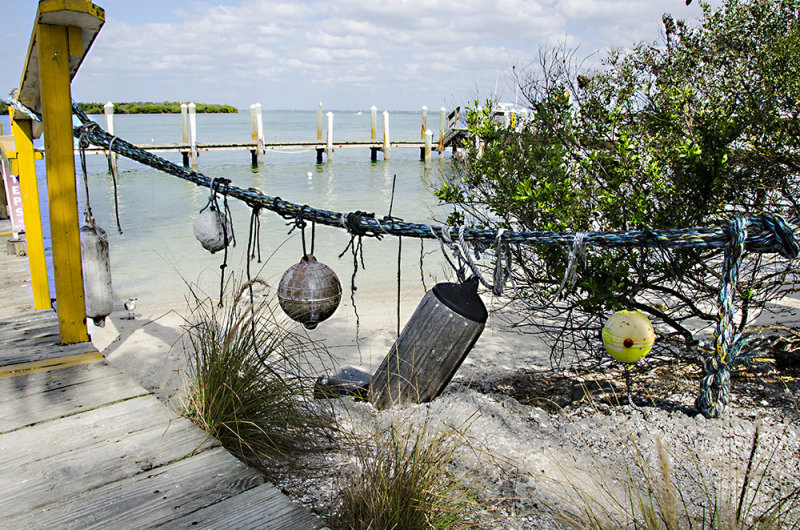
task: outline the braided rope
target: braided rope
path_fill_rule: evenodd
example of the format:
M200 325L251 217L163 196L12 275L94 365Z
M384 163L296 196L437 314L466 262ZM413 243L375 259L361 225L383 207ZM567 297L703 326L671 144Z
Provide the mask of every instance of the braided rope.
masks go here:
M739 267L748 234L748 220L739 216L732 220L729 227L730 240L726 248L720 289L718 299L718 315L716 327L712 335L713 341L713 351L702 350L701 352L705 357L703 364L703 378L701 382L701 393L696 400L696 406L705 417L718 417L724 413L730 400L730 368L741 353L741 337L735 330L733 319L735 310L734 297L739 276Z
M569 245L573 248L572 262L578 250L590 246L606 248L725 248L725 260L718 302L718 321L714 333L714 351L702 351L706 357L703 365L704 375L696 405L705 416L714 417L721 415L729 404L730 381L730 367L739 357L745 357L744 346L747 341L734 334L734 295L738 281L740 257L745 250L760 253L777 253L788 260L796 257L800 249L795 233L800 229L800 217L785 221L780 215L766 213L750 218L736 217L729 226L574 233L547 231L518 231L436 226L411 223L393 219L390 224L383 224L371 214L360 212L343 213L313 208L266 195L253 188L246 190L229 185L226 189L228 196L246 202L251 208L258 207L272 211L286 218L303 219L329 226L346 229L351 234L379 237L384 234L437 240L441 243L461 248L466 262L474 269L468 251L463 250L467 242L488 244L493 243L540 245ZM91 121L77 105L72 106L83 125L74 129L75 137L86 138L93 144L148 166L202 186L212 187L213 180L195 171L188 170L107 133L97 124ZM497 271L495 275L495 290L499 283ZM512 286L517 290L511 275Z

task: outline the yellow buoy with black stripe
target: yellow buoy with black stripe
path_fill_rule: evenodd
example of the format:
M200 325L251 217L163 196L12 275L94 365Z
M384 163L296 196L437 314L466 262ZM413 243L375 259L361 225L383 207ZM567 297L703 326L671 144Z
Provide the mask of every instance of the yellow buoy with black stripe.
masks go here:
M607 320L602 330L602 338L604 346L612 358L618 361L626 363L634 363L645 357L650 352L655 340L654 330L650 321L642 312L635 310L623 310L615 313Z

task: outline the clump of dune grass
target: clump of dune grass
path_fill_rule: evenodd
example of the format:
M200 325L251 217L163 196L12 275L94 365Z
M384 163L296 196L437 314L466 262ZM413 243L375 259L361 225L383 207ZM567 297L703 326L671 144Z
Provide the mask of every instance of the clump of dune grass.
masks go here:
M355 450L356 470L343 476L340 494L340 503L329 521L334 529L372 530L393 529L461 529L481 526L478 514L484 511L477 500L480 488L468 473L457 474L454 470L458 447L464 442L463 433L453 429L435 430L426 418L422 424L393 422L389 427L371 435L366 439L356 439L351 442Z
M595 485L604 493L603 501L588 493L585 485L568 479L568 489L579 501L571 513L561 512L561 520L574 527L597 529L628 528L655 530L702 529L727 530L800 528L800 486L780 495L766 491L766 477L773 471L775 450L764 457L760 456L760 431L758 426L753 435L743 475L731 456L716 483L703 470L701 458L687 447L682 452L681 465L676 469L675 460L660 439L656 439L656 463L650 465L640 445L630 439L619 444L628 448L631 464L625 464L624 477L607 469L598 472ZM622 498L605 485L613 481L620 483L625 493ZM679 487L678 475L683 477Z
M312 398L313 378L304 373L304 360L311 355L324 355L321 347L293 331L266 296L261 296L253 303L253 287L265 289L267 285L258 280L236 285L234 279L231 298L222 307L210 297L203 298L193 289L193 308L185 326L189 344L188 391L183 406L183 413L195 423L219 440L225 448L249 464L258 466L268 460L285 459L317 448L328 438L332 415Z

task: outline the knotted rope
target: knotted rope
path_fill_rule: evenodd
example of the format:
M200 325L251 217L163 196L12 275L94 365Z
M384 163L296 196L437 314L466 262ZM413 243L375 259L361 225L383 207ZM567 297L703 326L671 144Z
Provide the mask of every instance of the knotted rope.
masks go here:
M360 212L343 213L312 208L265 195L257 191L226 186L227 195L252 205L259 205L286 218L300 217L320 224L346 229L352 236L347 248L352 249L356 270L361 249L361 237L367 235L379 238L384 234L439 240L443 247L451 245L458 258L470 266L471 258L465 248L467 242L489 244L568 245L573 248L560 292L573 275L575 262L583 247L622 248L725 248L725 260L718 303L719 318L714 334L714 350L705 353L704 376L696 404L705 415L717 416L724 412L729 400L730 367L743 356L746 342L733 332L734 294L738 280L740 257L745 250L761 253L777 253L788 260L797 257L799 247L795 234L800 226L800 217L786 221L777 215L765 214L754 217L734 219L729 226L683 228L679 229L638 230L574 233L547 231L514 231L461 227L457 228L408 223L398 219L384 225L371 214ZM120 139L114 139L99 127L75 128L75 136L85 135L91 143L141 163L202 186L212 187L212 179L179 166ZM91 121L81 109L73 105L74 112L84 124ZM500 273L496 270L491 288L498 289ZM464 276L464 265L457 267L447 258L460 277ZM512 287L517 291L511 274ZM352 287L355 291L354 272Z
M712 335L713 343L713 350L701 346L701 353L704 357L703 364L703 378L701 382L701 393L694 404L705 417L717 417L724 414L730 400L730 370L748 356L746 347L751 338L743 336L736 331L734 322L735 306L734 300L739 277L739 268L746 241L750 240L750 247L764 252L768 249L788 259L796 257L800 248L790 225L778 215L764 214L756 218L735 217L728 227L729 241L725 249L722 276L718 300L718 314L716 327ZM747 237L752 227L761 227L759 235Z

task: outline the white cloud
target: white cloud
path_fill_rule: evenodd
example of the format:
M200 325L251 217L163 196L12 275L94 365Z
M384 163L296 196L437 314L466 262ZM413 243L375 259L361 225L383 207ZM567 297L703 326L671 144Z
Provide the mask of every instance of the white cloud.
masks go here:
M697 15L697 7L687 8L684 0L498 0L489 4L482 0L404 0L388 2L373 0L310 0L306 1L228 0L224 5L217 2L187 3L157 23L134 23L115 19L112 11L79 76L80 91L90 99L173 99L200 98L206 101L231 102L243 108L256 100L270 100L275 107L311 108L321 98L340 108L366 107L381 99L400 107L436 106L479 90L491 93L513 64L527 64L541 46L565 41L571 46L581 44L580 54L659 37L661 13L672 10L676 16ZM375 95L373 101L356 101L372 91Z

